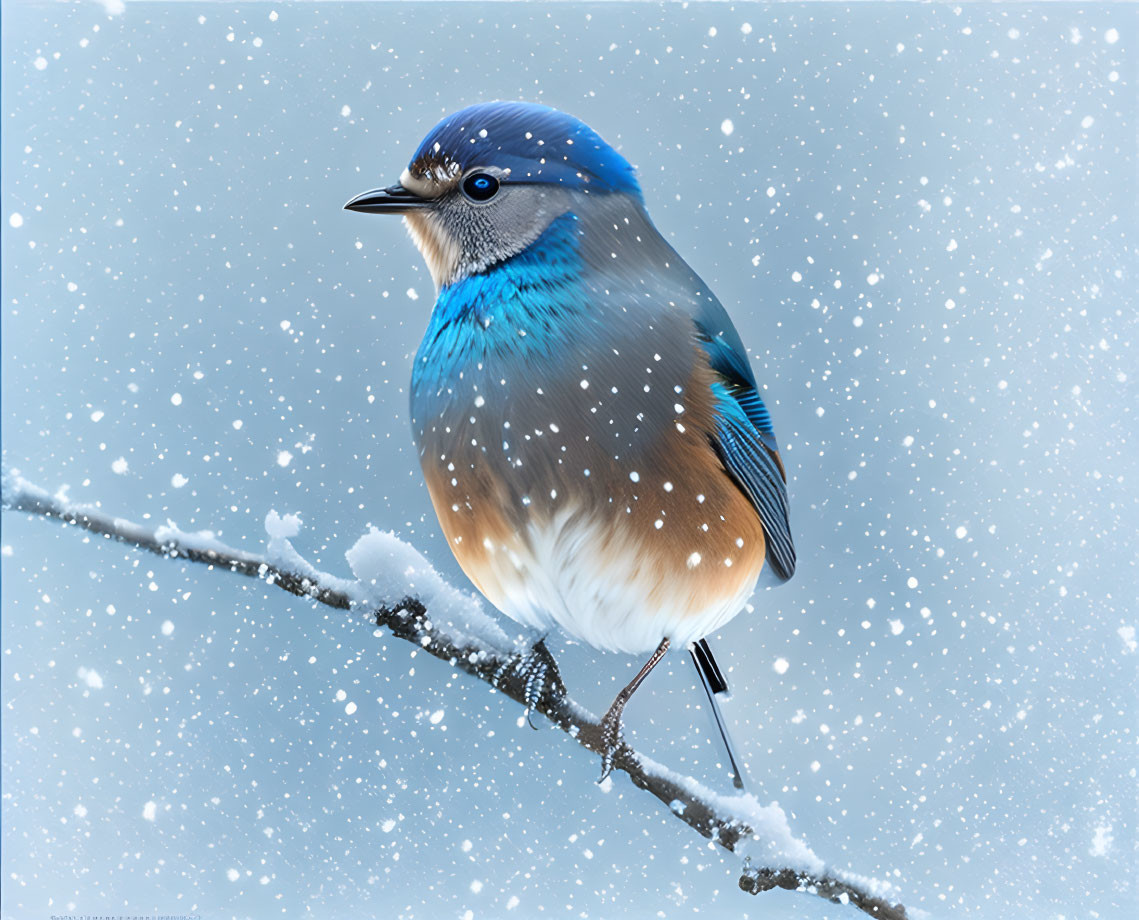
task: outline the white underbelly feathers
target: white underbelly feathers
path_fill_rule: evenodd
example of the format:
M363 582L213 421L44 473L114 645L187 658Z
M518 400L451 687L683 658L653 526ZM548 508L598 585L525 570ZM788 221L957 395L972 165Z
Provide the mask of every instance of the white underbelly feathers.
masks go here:
M531 522L524 533L506 534L498 541L487 537L473 554L454 546L462 566L492 603L515 621L541 632L554 626L599 649L635 654L650 652L667 636L678 647L715 632L742 609L755 587L763 557L762 534L758 546L736 547L735 559L729 554L669 552L666 544L658 550L628 534L622 534L610 524L567 509L547 520Z

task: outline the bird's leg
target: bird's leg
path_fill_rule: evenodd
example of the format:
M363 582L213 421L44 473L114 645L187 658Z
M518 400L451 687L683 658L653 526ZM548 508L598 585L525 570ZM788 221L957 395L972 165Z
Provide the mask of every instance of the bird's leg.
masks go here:
M626 704L651 671L661 660L669 648L670 640L665 637L650 658L633 679L616 697L603 718L601 724L602 762L602 774L599 782L603 781L612 771L621 733L621 717Z
M507 673L513 672L520 680L527 721L533 729L537 729L531 716L548 692L558 696L564 695L565 687L554 659L546 646L544 637L536 642L527 654L513 656L498 669L494 676L494 684L499 687Z

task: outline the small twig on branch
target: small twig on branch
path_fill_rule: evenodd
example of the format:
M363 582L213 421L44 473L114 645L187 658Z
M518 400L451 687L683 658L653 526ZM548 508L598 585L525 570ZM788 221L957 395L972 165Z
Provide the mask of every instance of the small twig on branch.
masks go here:
M47 493L11 472L3 475L3 508L38 515L169 558L184 560L266 581L291 593L337 609L369 611L378 626L491 685L511 699L526 705L526 675L518 666L522 653L508 642L469 633L462 623L453 628L432 620L430 590L382 599L369 597L367 585L319 573L296 553L281 532L271 536L268 555L263 556L223 545L207 532L185 533L172 526L151 529ZM751 795L723 796L650 760L622 740L613 767L626 773L634 785L656 796L676 816L705 837L744 859L738 887L752 894L777 888L804 891L836 903L849 904L872 916L889 920L907 920L905 908L886 899L890 887L874 880L830 870L802 842L792 837L779 806L761 807ZM601 727L597 718L568 695L551 657L547 689L535 708L592 753L601 754ZM404 561L413 550L390 536L372 532L382 549L398 543ZM438 581L425 559L414 570ZM282 519L271 513L269 520L279 525Z

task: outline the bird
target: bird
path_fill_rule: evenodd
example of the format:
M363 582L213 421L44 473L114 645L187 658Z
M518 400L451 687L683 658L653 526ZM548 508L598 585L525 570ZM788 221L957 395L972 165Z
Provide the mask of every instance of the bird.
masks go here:
M775 431L739 335L721 302L653 225L633 165L594 130L573 115L530 101L476 103L444 117L422 140L395 184L358 194L343 207L354 212L401 216L431 275L438 293L411 370L410 417L424 477L443 534L464 573L492 605L522 626L545 633L555 628L597 649L649 657L601 719L602 780L611 772L622 736L622 715L627 702L673 644L689 648L728 754L736 788L745 786L719 702L728 688L706 639L741 612L760 580L784 583L796 570L785 471ZM526 662L527 687L540 687L548 669L542 640Z

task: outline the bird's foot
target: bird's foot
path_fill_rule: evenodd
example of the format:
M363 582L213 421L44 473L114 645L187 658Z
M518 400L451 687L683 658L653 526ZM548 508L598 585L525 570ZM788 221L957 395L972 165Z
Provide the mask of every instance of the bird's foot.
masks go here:
M537 729L532 717L533 713L547 696L557 699L565 694L565 687L554 659L542 638L534 644L528 653L513 656L499 668L494 677L495 686L501 686L509 676L516 677L520 683L526 718L532 729Z
M602 773L599 783L604 781L614 769L617 754L621 745L621 722L623 711L629 700L647 676L666 654L670 645L670 641L667 637L662 640L654 653L633 679L616 697L601 721Z
M626 700L619 696L610 707L601 721L602 773L598 783L603 782L611 773L615 764L616 755L622 741L622 714Z

